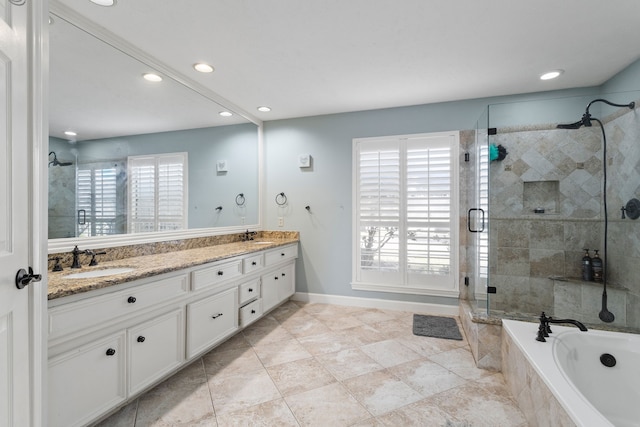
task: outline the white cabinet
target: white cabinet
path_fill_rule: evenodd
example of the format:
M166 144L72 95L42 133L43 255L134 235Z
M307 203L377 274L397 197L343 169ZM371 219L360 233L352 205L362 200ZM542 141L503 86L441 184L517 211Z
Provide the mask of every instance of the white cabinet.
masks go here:
M229 335L238 329L238 288L235 287L193 303L187 305L187 321L188 325L187 338L187 357L190 358L205 350Z
M274 307L291 296L295 293L294 263L290 262L277 269L272 270L262 276L261 291L263 308L263 312L267 312Z
M129 359L128 367L129 377L129 394L135 394L181 365L184 360L184 310L178 309L143 323L127 330L127 339Z
M209 350L237 331L262 317L264 313L290 297L295 291L294 268L298 245L290 245L232 258L155 277L143 279L123 285L54 300L48 311L49 327L49 425L66 427L86 425L149 388L183 366L190 360Z
M49 427L70 427L84 425L119 403L124 401L126 397L125 376L125 333L123 332L101 338L50 359L48 373L48 387Z

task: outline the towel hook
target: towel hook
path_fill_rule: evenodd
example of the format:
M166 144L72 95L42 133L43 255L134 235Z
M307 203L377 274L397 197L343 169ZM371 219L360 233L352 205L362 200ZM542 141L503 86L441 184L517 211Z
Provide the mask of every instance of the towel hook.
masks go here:
M275 201L278 206L282 206L286 205L287 201L287 197L284 192L280 192L282 193L277 194L275 200Z
M223 208L222 206L219 206L214 209L219 213L221 212Z

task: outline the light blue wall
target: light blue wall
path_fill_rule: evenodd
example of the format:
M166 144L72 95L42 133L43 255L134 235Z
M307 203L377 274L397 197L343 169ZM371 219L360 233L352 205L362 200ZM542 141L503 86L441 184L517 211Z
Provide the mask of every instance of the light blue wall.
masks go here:
M352 225L351 172L352 138L442 131L474 129L477 121L489 104L507 103L518 101L537 101L550 98L563 98L598 93L598 87L549 92L515 96L481 99L312 117L265 122L266 209L265 228L301 231L301 251L297 266L297 291L312 293L446 304L457 304L457 300L446 298L358 291L351 290ZM306 169L296 166L299 154L311 154L314 167ZM277 206L274 199L282 191L288 196L288 207L284 209ZM279 217L284 218L284 227L278 227ZM311 214L304 209L308 204L311 208ZM540 109L546 108L544 103L538 103Z

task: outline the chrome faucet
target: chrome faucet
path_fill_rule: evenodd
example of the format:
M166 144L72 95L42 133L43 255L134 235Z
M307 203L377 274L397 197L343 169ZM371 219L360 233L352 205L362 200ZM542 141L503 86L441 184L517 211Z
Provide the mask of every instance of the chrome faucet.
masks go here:
M559 324L571 324L579 328L580 331L586 332L588 329L580 322L576 320L572 319L555 319L551 317L546 316L545 312L542 312L540 318L540 323L536 340L542 342L546 342L546 339L552 331L549 325L550 323Z

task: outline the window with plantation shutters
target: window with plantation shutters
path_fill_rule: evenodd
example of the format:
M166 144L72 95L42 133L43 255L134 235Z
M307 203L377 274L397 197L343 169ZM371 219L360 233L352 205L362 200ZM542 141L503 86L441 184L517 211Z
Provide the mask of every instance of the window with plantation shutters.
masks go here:
M187 153L172 153L165 154L142 156L132 156L128 158L128 204L129 208L128 223L130 233L179 230L187 227L187 175L186 171L187 159Z
M457 296L458 199L457 159L459 136L457 132L373 138L354 139L354 234L353 289Z
M117 178L121 165L106 162L102 163L79 164L76 179L76 204L77 210L76 217L77 236L84 237L111 235L121 233L118 227L119 220L118 213L122 214L123 200L119 195Z

